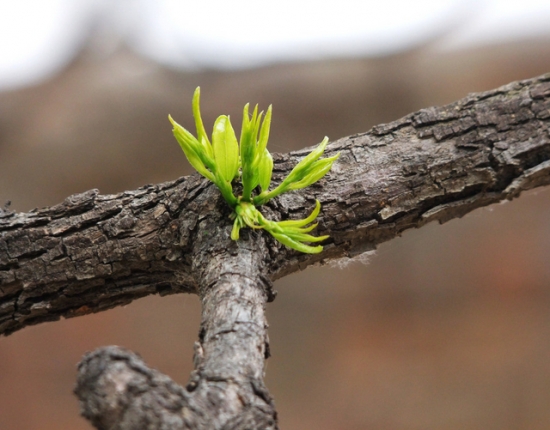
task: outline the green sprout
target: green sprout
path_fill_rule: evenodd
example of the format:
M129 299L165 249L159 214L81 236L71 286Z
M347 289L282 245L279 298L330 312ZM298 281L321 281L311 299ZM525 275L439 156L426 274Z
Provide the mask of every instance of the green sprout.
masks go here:
M200 113L200 86L194 92L192 107L197 133L197 138L170 117L174 135L189 162L199 173L217 186L225 200L233 210L231 217L234 221L231 236L232 240L239 240L239 230L246 226L255 229L264 229L282 244L299 251L312 254L322 252L322 245L313 246L305 244L321 242L330 236L314 236L307 234L318 225L312 224L322 208L318 200L310 216L302 220L271 221L266 219L256 207L285 192L305 188L322 178L331 168L339 153L332 157L321 159L328 141L327 137L309 154L301 160L278 186L269 191L273 167L273 159L267 148L273 107L269 106L264 118L263 111L258 113L258 105L249 115L249 104L244 107L240 139L238 141L229 117L224 115L218 117L214 124L211 142L206 132ZM240 196L234 196L232 183L240 174L243 190Z

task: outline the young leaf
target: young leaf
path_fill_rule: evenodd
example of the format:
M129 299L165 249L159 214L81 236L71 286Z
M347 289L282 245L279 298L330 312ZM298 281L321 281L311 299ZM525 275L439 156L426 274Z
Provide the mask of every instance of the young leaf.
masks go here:
M207 154L211 157L213 157L212 147L209 140L201 117L200 110L200 87L197 87L195 91L193 96L192 107L193 114L195 121L197 132L197 137L199 142L205 149Z
M326 146L328 142L328 137L325 137L321 143L309 154L305 157L295 166L291 172L283 182L284 183L290 183L298 181L302 179L309 171L310 166L323 154Z
M314 254L320 253L323 249L322 245L314 246L309 246L302 243L298 242L283 234L271 233L273 237L283 244L291 248L305 253Z
M270 130L272 113L272 106L270 105L266 113L263 123L261 127L259 139L258 144L258 149L257 154L259 155L263 154L266 150Z
M242 174L243 194L242 199L245 201L250 201L252 191L257 184L258 174L257 170L254 165L256 154L257 122L258 114L258 107L256 104L251 118L248 118L248 103L245 107L243 114L243 123L241 133L240 146L240 150Z
M330 236L319 236L317 237L313 236L303 233L297 233L285 231L284 234L288 237L296 241L303 242L320 242L325 240Z
M340 153L332 157L315 161L309 168L309 173L305 176L299 181L290 184L288 188L290 190L295 190L299 189L304 188L316 182L329 172L332 167L334 161L339 157Z
M320 202L316 199L316 205L314 209L310 215L306 218L302 220L291 220L279 221L277 224L283 227L303 227L308 224L314 221L320 212L321 206Z
M234 179L238 172L239 156L239 150L237 140L229 119L227 116L221 116L215 121L212 137L213 150L216 166L216 173L225 181L230 183Z
M207 155L202 152L203 150L196 139L184 128L176 122L169 115L169 119L173 126L173 133L189 162L198 172L209 180L214 181L214 176L207 168L207 166L211 168L214 166L214 162Z
M273 168L273 160L271 155L267 149L264 149L264 152L258 164L259 180L259 184L261 188L262 192L267 192L271 181L272 172Z
M273 190L265 194L263 193L254 199L254 204L264 204L270 199L292 189L291 185L296 182L299 182L307 176L311 171L312 166L323 153L329 139L326 136L321 143L309 154L300 161L292 170L288 176L284 179L282 183Z
M317 222L307 227L280 227L281 231L282 232L289 233L293 233L302 234L310 232L318 226Z

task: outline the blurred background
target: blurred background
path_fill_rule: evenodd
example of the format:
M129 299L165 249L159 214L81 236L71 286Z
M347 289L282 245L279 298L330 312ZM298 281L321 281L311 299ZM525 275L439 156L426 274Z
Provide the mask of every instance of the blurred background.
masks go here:
M449 103L470 93L550 72L550 3L546 0L408 0L318 2L303 0L269 2L203 0L199 2L168 0L0 0L0 207L9 200L16 212L58 203L71 194L98 187L102 193L113 193L175 178L192 172L171 133L167 113L192 130L191 97L195 86L201 85L203 119L211 125L218 114L231 114L238 125L245 102L275 105L270 150L285 152L318 143L326 134L333 140L362 131L424 107ZM337 261L332 267L312 268L276 282L279 297L267 308L273 357L268 360L267 383L276 400L282 430L549 429L550 417L550 188L523 194L519 200L475 211L462 219L409 232L356 261ZM192 346L197 337L201 309L195 295L144 298L126 307L89 316L31 327L0 340L0 429L92 429L79 415L77 400L72 394L78 361L85 352L109 344L123 345L141 354L147 362L183 384L191 371Z

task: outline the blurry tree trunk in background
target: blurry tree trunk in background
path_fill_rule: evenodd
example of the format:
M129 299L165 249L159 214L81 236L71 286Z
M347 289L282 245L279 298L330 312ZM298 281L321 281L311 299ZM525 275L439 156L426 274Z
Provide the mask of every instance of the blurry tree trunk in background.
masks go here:
M217 429L278 428L274 404L263 383L264 361L270 355L264 305L275 297L271 281L314 264L338 258L351 258L401 234L406 229L422 226L431 221L446 222L482 206L518 196L522 191L550 184L550 74L467 97L448 106L421 110L394 122L374 127L371 131L334 141L327 150L327 157L341 151L341 157L331 173L318 184L271 202L262 208L274 220L306 216L316 198L323 204L318 233L331 235L321 255L301 255L280 245L262 232L243 230L242 241L230 241L229 210L214 187L196 175L119 194L102 196L95 190L68 197L62 204L26 213L0 211L0 333L7 334L32 324L101 311L150 294L198 293L203 307L199 339L195 345L194 370L186 387L180 387L167 377L147 367L135 354L119 348L107 347L87 355L80 365L77 389L84 415L99 429ZM275 155L274 181L284 177L305 151Z

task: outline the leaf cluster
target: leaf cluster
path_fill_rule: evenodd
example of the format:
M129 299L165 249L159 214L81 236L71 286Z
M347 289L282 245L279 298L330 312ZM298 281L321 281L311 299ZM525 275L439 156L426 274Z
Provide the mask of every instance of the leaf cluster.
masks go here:
M221 114L214 123L211 142L206 132L200 113L200 87L195 90L192 104L193 114L195 121L197 138L170 117L174 135L189 162L198 172L216 185L224 198L233 210L232 217L234 223L231 236L233 240L238 240L240 228L246 226L256 229L264 229L280 242L289 247L305 253L317 253L322 251L322 246L307 245L325 240L328 236L317 237L307 234L318 225L313 223L320 210L320 203L316 200L316 206L311 215L303 220L272 221L265 219L257 207L282 193L307 187L320 179L328 172L339 155L321 159L328 141L326 137L314 150L300 161L280 184L270 191L273 166L273 158L267 149L272 115L272 105L265 114L259 111L257 104L250 114L248 103L244 108L240 138L238 141L229 117ZM234 196L232 184L240 175L243 189L241 196Z

